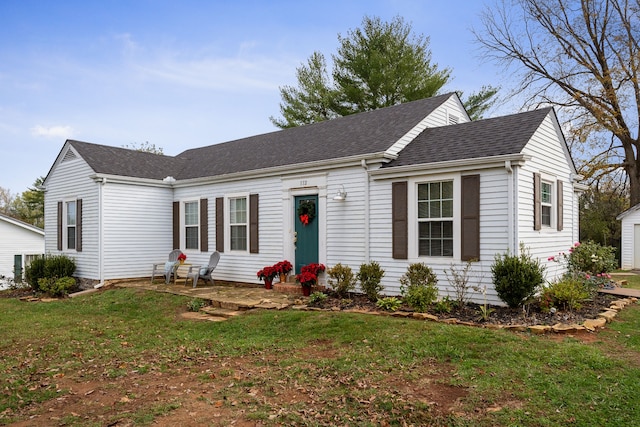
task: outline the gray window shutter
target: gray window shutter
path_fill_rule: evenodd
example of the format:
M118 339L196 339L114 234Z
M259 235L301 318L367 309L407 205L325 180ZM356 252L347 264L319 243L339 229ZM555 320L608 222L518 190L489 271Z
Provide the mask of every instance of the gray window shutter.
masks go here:
M392 255L394 259L408 259L408 183L405 181L392 183Z
M250 213L249 224L250 228L249 243L250 249L250 253L259 253L259 194L251 194L249 200L250 208L249 206Z
M76 202L76 252L82 252L82 231L83 229L82 224L83 208L82 199L78 199Z
M563 182L559 180L557 182L557 231L563 231Z
M208 199L200 199L200 248L201 252L208 252Z
M173 249L180 249L180 202L175 201L177 202L173 202Z
M224 198L220 197L216 199L216 226L216 250L221 253L224 252L224 215L223 211L224 207Z
M462 221L461 244L461 259L464 261L479 260L480 256L480 175L468 175L462 177Z
M541 230L541 177L539 173L534 173L533 178L534 178L533 183L534 187L533 190L534 198L533 202L534 218L534 230Z
M63 202L59 201L57 207L57 249L60 251L64 250L63 249Z

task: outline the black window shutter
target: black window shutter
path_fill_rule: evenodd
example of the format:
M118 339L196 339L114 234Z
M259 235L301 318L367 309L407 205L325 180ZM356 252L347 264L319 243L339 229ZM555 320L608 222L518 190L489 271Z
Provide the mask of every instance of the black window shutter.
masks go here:
M208 252L208 199L204 198L200 200L200 248L201 252Z
M559 180L557 182L557 231L563 231L563 182Z
M259 194L251 194L249 200L250 208L249 206L250 214L250 230L249 241L250 253L259 253Z
M60 251L64 250L63 249L63 202L59 201L57 205L57 249Z
M180 249L180 202L176 201L177 202L173 202L173 249Z
M480 175L468 175L462 177L462 220L461 243L461 259L464 261L479 260L480 256Z
M392 183L392 255L394 259L408 259L408 183L406 181Z
M76 210L76 252L82 252L82 234L83 229L82 224L83 208L82 199L78 199L76 202L77 209Z
M223 211L224 207L224 198L220 197L216 199L216 214L215 212L216 220L216 225L215 223L216 231L216 251L220 252L220 253L224 252L224 215Z
M534 187L533 190L534 198L533 196L534 224L534 230L541 230L541 177L539 173L534 173L533 177L534 177L533 183Z

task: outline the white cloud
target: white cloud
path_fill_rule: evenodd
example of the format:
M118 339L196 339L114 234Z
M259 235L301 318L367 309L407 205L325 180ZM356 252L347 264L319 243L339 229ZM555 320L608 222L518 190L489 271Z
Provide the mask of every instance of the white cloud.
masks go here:
M40 125L35 125L31 130L31 134L36 137L55 138L62 138L66 139L71 137L74 132L73 128L70 126L50 126L48 127Z

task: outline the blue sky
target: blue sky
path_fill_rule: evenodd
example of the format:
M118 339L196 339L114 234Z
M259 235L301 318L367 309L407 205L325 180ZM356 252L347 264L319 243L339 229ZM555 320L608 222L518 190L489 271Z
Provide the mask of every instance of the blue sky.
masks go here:
M167 155L176 155L184 150L276 130L269 120L269 116L279 116L279 86L296 84L295 71L316 50L328 57L337 50L337 35L359 27L365 14L389 20L398 15L411 24L415 33L430 37L431 58L440 68L451 67L453 78L445 90L477 91L483 84L505 85L499 67L482 61L470 29L479 26L479 16L485 2L473 0L433 0L299 1L94 0L72 1L0 0L0 185L15 195L25 191L37 177L46 175L67 138L115 146L149 143L162 148Z

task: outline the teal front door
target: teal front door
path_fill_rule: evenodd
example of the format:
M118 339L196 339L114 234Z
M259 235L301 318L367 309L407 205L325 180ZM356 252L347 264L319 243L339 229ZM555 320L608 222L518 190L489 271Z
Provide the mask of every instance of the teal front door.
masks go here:
M318 195L311 195L307 196L295 196L295 207L294 216L296 238L295 259L295 272L299 273L302 266L312 263L318 263L319 246L318 211L317 207L318 199Z

